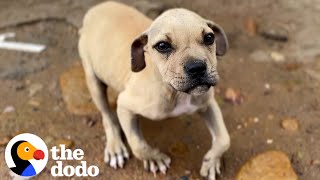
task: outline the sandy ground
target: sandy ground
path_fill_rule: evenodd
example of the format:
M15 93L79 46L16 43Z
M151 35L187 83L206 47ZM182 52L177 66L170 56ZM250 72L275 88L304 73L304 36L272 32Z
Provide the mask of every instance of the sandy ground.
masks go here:
M226 29L230 43L230 51L219 63L221 82L217 88L217 97L222 109L227 127L231 136L231 146L223 158L224 162L221 179L233 179L242 164L256 154L269 150L282 150L288 155L295 171L302 180L320 180L320 91L319 86L320 78L320 42L316 35L320 30L319 21L320 3L315 0L309 0L293 3L284 3L287 1L260 1L248 0L239 2L229 0L205 1L179 0L174 2L166 1L150 1L145 4L165 4L159 8L176 7L185 7L219 23ZM82 148L85 153L85 160L90 164L98 165L101 172L98 179L177 179L182 178L191 171L190 179L200 178L199 173L202 157L209 148L210 136L203 122L195 115L166 120L162 122L151 122L144 119L142 125L147 140L153 145L170 154L172 158L172 165L167 175L153 175L143 171L141 162L134 158L130 159L125 168L116 171L103 164L103 153L105 137L99 116L82 117L70 114L66 109L59 86L59 75L79 59L77 51L77 29L81 24L81 19L88 8L98 2L93 0L82 1L70 0L61 1L38 0L1 0L0 5L0 33L12 31L17 33L16 40L46 44L48 48L40 54L32 54L14 51L0 50L0 112L8 106L13 106L16 110L11 113L0 113L0 138L14 135L20 132L31 132L44 138L50 148L57 139L71 139L74 144L73 148ZM271 28L284 30L289 41L281 42L263 38L259 32L266 31ZM224 101L224 92L229 87L241 92L244 98L243 104L236 105ZM265 53L278 52L285 56L284 62L277 62L270 57L263 58L251 55L259 50ZM296 119L300 128L292 133L283 129L280 124L286 118ZM0 147L0 176L4 179L9 179L9 174L4 159L4 147ZM259 28L257 34L250 36L245 27L248 18L254 19ZM46 170L34 179L50 179L50 169ZM145 6L130 0L126 0L126 4L133 4L140 7L142 11L149 12ZM98 120L95 124L87 125L88 118L93 121ZM34 94L30 92L37 86L42 86ZM40 102L39 106L30 105L30 101ZM173 151L174 147L179 147L180 155ZM265 84L269 84L271 88L266 92ZM255 118L259 118L259 122L251 122ZM64 162L75 165L76 161ZM274 141L270 144L266 143L268 139ZM49 161L48 168L55 162Z

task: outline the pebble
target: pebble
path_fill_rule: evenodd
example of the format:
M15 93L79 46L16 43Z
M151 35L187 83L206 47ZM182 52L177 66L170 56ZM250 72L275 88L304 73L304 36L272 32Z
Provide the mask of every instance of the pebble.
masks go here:
M44 143L45 141L46 145L48 145L52 143L54 139L52 136L48 136L44 138Z
M35 83L35 84L30 85L29 90L29 97L33 97L35 95L37 95L35 94L39 92L43 89L43 85L39 83Z
M283 119L281 122L281 127L286 130L291 131L297 131L299 127L298 121L296 119L290 118L285 118L287 119Z
M267 39L268 39L281 42L287 42L289 38L288 37L288 33L286 29L284 28L279 24L278 24L272 23L274 24L261 24L259 27L259 34L263 37Z
M282 54L278 52L273 51L273 52L270 53L271 58L276 62L281 62L285 61L285 56Z
M267 118L270 120L274 119L274 115L273 114L269 114L268 113Z
M225 92L224 98L228 101L235 105L239 105L243 103L244 99L240 92L238 92L231 88L227 88L227 90Z
M8 106L4 108L3 113L10 113L15 111L15 108L12 106Z
M283 69L289 71L293 71L297 70L302 67L302 63L297 62L293 62L291 63L287 63L283 65Z
M266 62L271 60L271 58L269 54L268 53L268 52L261 50L257 50L253 52L248 56L255 61L260 62Z
M297 180L298 178L295 172L292 167L292 166L288 157L284 152L278 151L268 151L257 155L257 156L253 157L242 166L238 172L236 176L236 180L256 180L260 179L269 180Z
M191 175L191 171L189 170L185 170L184 174L185 172L185 175L190 176Z
M85 117L84 116L83 121L88 127L92 127L96 124L97 120L89 117Z
M69 149L73 147L74 143L72 140L68 139L57 139L55 143L58 148L60 144L64 144L66 149Z
M35 100L32 100L32 99L28 101L28 104L35 107L39 107L40 106L40 102Z
M247 35L253 36L257 34L257 24L255 20L251 17L250 17L248 18L247 18L245 22L245 27L244 25L246 32L249 34Z
M273 139L267 139L266 143L268 144L272 144L273 143Z

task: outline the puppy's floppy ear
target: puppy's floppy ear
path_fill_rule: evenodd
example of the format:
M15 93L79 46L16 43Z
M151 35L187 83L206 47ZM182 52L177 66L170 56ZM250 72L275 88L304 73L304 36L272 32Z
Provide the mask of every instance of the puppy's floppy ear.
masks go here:
M221 27L215 23L207 20L207 25L214 31L216 42L216 55L218 56L222 56L227 52L228 46L228 40L224 31L222 27Z
M134 72L138 72L144 69L146 65L145 60L144 51L144 47L147 43L148 39L148 37L146 33L144 33L142 34L134 40L131 46L131 70Z

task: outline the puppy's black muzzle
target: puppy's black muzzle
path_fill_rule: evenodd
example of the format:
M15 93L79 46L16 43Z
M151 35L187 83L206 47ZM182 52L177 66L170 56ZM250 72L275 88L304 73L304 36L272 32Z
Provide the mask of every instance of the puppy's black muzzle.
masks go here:
M207 68L207 66L205 62L200 60L188 60L184 66L184 70L188 77L191 78L198 78L202 77L206 74Z
M217 83L217 79L211 75L208 75L207 70L207 65L204 61L200 60L188 60L184 66L184 70L187 76L188 82L185 88L185 90L186 92L198 86L207 86L208 88L211 86L215 86Z

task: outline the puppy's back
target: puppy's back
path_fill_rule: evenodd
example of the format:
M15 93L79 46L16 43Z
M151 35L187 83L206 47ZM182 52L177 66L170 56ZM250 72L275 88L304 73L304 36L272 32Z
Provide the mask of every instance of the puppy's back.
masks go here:
M130 76L131 72L130 61L130 50L131 44L136 37L149 27L151 20L135 9L120 3L110 1L99 4L91 8L84 17L82 29L80 29L79 52L83 62L84 66L90 66L98 78L110 86L119 91L123 89L125 83Z

